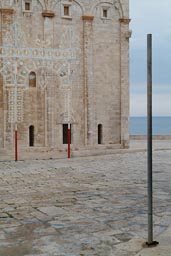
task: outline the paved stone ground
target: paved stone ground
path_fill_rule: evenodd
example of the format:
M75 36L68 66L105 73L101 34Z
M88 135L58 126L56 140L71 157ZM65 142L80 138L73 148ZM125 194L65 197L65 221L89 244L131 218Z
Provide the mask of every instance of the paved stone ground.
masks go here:
M0 256L6 256L115 256L134 256L139 252L147 236L147 211L146 207L147 203L146 158L146 152L140 152L136 153L131 153L81 158L68 159L27 161L13 162L0 162ZM154 234L156 236L165 231L171 223L171 150L163 150L154 152Z

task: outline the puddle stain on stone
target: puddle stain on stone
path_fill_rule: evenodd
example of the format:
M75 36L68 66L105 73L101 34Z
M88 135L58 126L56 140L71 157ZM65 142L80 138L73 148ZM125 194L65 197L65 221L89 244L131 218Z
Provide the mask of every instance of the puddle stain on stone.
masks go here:
M32 245L35 239L36 239L36 234L35 236L34 230L40 226L41 225L35 224L24 224L26 225L19 226L15 232L16 233L12 232L6 233L5 238L5 239L8 244L8 246L3 246L3 243L1 244L0 249L0 255L7 256L15 256L13 255L21 256L26 255L32 253L39 253L42 251L35 249L33 251Z

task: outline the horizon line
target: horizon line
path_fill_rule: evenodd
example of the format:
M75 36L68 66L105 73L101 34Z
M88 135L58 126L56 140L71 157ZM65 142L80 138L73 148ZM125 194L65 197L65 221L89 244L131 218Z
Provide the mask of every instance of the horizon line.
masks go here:
M165 115L167 116L161 115L154 115L151 117L171 117L171 115ZM135 115L130 115L130 117L147 117L147 115L142 115L144 116L141 115L137 116L139 115L133 116Z

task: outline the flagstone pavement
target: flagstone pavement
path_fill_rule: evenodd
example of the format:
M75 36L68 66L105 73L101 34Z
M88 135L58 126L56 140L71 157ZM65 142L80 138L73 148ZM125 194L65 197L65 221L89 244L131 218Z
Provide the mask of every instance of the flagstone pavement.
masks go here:
M68 159L24 161L14 162L0 162L0 256L130 256L139 255L143 244L147 239L147 170L146 151L139 152L91 157L87 157ZM171 150L160 150L154 152L153 160L154 184L154 235L156 239L161 234L166 231L171 223ZM151 254L141 254L144 255L153 255Z

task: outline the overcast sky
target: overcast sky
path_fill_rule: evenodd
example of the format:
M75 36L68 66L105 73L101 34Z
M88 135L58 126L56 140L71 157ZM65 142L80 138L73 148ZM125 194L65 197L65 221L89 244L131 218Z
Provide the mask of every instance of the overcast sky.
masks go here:
M146 77L146 48L147 34L153 34L153 116L171 116L171 16L170 12L171 8L171 0L142 0L144 1L136 0L130 0L130 15L131 21L130 28L132 31L132 37L130 41L130 45L131 53L130 57L131 71L131 104L130 108L131 116L145 116L146 114Z

